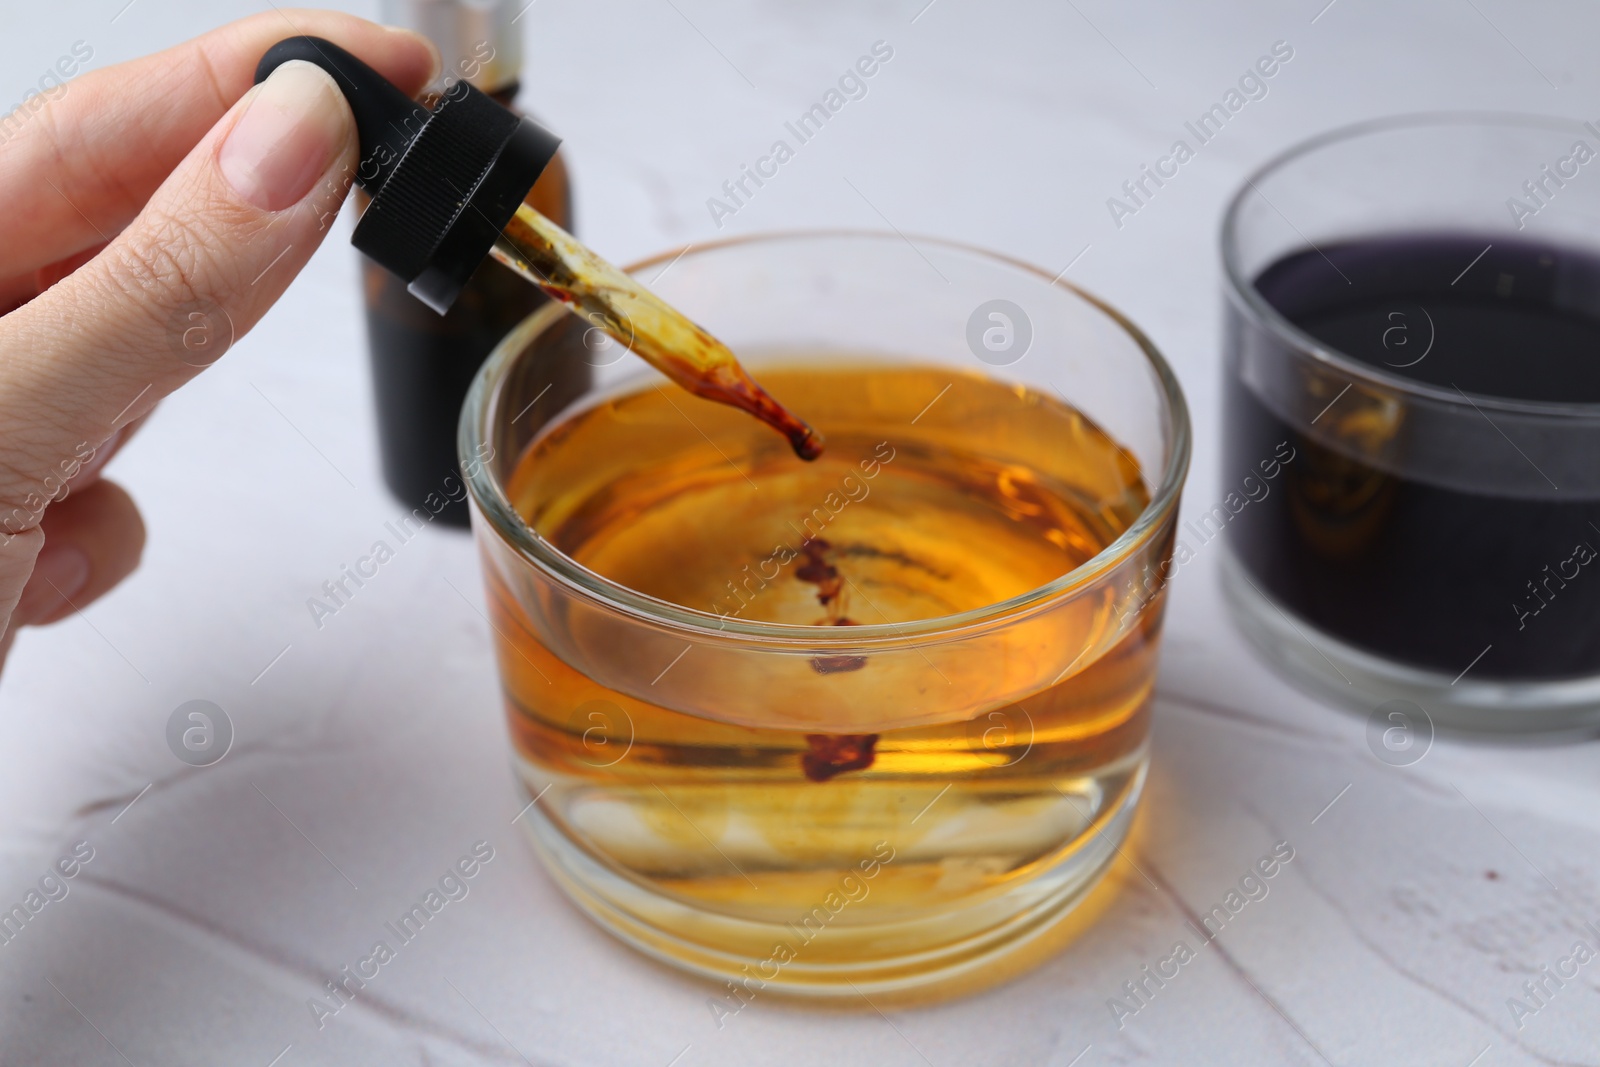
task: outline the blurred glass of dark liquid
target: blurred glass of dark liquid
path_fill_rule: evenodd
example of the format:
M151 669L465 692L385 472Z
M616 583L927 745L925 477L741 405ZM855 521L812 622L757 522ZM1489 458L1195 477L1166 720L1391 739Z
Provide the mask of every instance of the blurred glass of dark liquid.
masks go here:
M1504 117L1437 116L1382 121L1320 137L1269 164L1242 188L1223 231L1229 277L1223 423L1225 482L1292 454L1270 491L1226 519L1226 586L1237 619L1275 666L1324 695L1364 708L1407 697L1444 726L1498 732L1567 730L1595 723L1600 715L1600 272L1600 165L1584 166L1600 149L1600 134L1574 122Z

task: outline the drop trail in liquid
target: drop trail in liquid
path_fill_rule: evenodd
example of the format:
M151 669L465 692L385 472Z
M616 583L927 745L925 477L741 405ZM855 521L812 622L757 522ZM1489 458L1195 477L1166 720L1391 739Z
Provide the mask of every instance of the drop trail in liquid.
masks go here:
M805 777L814 782L825 782L843 772L870 768L875 760L875 748L879 734L832 735L811 733L804 736L809 748L800 761ZM817 599L827 613L825 624L837 626L857 625L844 611L844 578L830 557L834 556L834 545L814 535L805 539L800 548L802 561L796 569L795 578L817 585ZM865 657L853 655L832 655L812 658L811 667L820 675L860 670L868 663Z
M784 435L799 458L812 461L823 452L823 436L785 408L749 375L726 346L643 286L593 252L534 209L524 203L505 228L491 251L492 256L586 318L690 393L746 411Z

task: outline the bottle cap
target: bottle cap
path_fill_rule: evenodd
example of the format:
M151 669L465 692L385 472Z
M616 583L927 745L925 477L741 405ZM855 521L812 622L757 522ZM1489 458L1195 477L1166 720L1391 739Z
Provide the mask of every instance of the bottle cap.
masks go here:
M361 158L353 179L373 197L357 225L351 241L358 249L406 282L409 292L441 314L448 310L556 152L560 139L529 119L516 115L465 81L455 81L431 110L411 99L360 60L325 39L305 36L284 39L267 51L254 76L259 84L284 62L302 59L328 72L342 90L356 120Z
M380 0L380 20L386 24L411 29L429 38L439 48L443 61L441 80L465 79L484 92L494 93L518 82L522 60L522 38L515 21L520 15L515 5L497 0Z

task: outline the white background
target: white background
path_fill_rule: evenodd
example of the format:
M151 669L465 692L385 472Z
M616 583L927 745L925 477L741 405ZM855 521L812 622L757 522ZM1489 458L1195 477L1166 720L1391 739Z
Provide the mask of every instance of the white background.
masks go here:
M474 553L466 534L426 530L318 632L304 603L402 512L381 484L348 222L256 331L158 413L109 469L139 499L151 532L142 570L84 616L20 636L0 688L0 904L10 907L72 842L90 840L97 854L70 890L0 951L0 1064L284 1064L788 1065L1159 1064L1600 1064L1600 963L1593 963L1518 1031L1505 1002L1600 916L1600 782L1594 745L1502 748L1441 742L1413 768L1385 768L1366 749L1363 718L1321 708L1265 673L1225 621L1216 588L1216 544L1176 582L1161 674L1153 769L1140 831L1113 875L1122 890L1091 932L1036 972L984 995L918 1011L814 1011L762 998L719 1031L705 1002L720 991L647 962L594 928L560 898L509 823L517 810ZM1585 2L1310 0L1221 4L935 0L730 3L713 0L540 0L527 11L526 103L567 140L583 237L616 262L717 235L704 202L880 38L896 54L854 101L720 232L826 225L884 226L963 239L1059 270L1083 252L1068 276L1131 314L1176 364L1198 431L1188 508L1206 509L1224 490L1218 457L1219 276L1215 234L1224 199L1248 169L1296 139L1346 121L1407 110L1465 106L1600 117L1600 12ZM237 0L32 2L2 0L0 104L11 105L77 40L93 45L95 68L163 47L257 8ZM479 837L493 842L497 857L427 931L319 1033L305 1002ZM1297 857L1198 959L1119 1031L1105 1002L1187 933L1184 910L1205 911L1277 840L1291 842ZM1104 203L1280 39L1295 49L1263 100L1252 102L1120 231ZM196 697L224 706L239 734L225 761L196 772L175 761L163 738L169 713Z

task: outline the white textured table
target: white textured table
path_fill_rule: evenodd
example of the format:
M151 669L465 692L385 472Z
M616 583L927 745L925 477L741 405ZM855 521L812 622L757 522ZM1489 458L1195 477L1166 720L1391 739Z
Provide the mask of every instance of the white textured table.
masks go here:
M1176 584L1161 675L1154 762L1142 830L1113 874L1123 889L1091 932L1037 972L987 994L926 1010L817 1012L761 998L719 1030L705 1001L717 991L642 960L567 906L523 847L473 549L465 534L426 530L319 631L304 604L401 511L379 485L353 253L333 240L253 336L161 410L110 470L140 500L151 531L143 569L85 616L21 636L0 687L0 905L9 908L79 840L94 850L64 899L50 903L0 953L0 1064L517 1064L553 1065L872 1064L1430 1064L1600 1064L1600 963L1589 963L1531 1015L1515 1021L1506 1003L1600 919L1600 760L1593 745L1512 748L1440 743L1415 767L1389 769L1368 752L1361 719L1321 708L1264 672L1222 616L1213 546ZM1599 14L1592 4L1477 0L1399 5L1357 0L1191 4L937 0L739 4L707 0L541 0L528 11L528 101L567 141L585 237L618 261L718 233L705 203L878 39L895 55L856 100L725 225L724 234L791 226L884 226L961 238L1058 269L1130 312L1174 361L1194 408L1198 439L1187 504L1208 507L1219 490L1217 222L1226 193L1267 154L1314 130L1380 113L1457 106L1600 115ZM90 43L97 66L153 50L252 9L240 0L137 0L42 5L2 0L0 102L12 103L76 40ZM480 838L496 858L320 1032L306 1002ZM1268 87L1119 230L1105 203L1280 39L1295 51ZM1295 857L1219 936L1119 1028L1106 1002L1194 933L1190 925L1280 839ZM175 761L163 737L169 713L191 698L219 703L238 731L227 759L199 771Z

